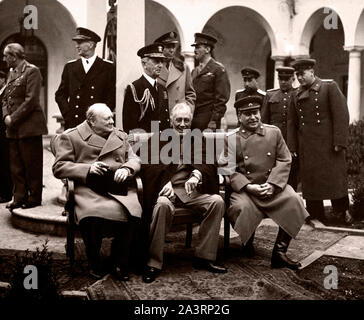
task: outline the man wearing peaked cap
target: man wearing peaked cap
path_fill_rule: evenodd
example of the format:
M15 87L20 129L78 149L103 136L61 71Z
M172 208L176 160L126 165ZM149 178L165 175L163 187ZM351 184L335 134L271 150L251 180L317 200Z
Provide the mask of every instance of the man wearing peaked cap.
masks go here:
M201 131L208 128L214 130L220 128L221 120L226 111L226 104L230 96L230 82L225 67L219 62L212 57L213 50L217 42L217 41L213 36L202 33L195 33L195 42L191 45L195 47L195 60L197 61L198 65L192 72L193 85L197 96L194 116L192 125L192 129L197 128L201 130Z
M291 105L289 114L292 119L288 125L288 144L292 153L298 153L299 158L303 196L306 200L307 209L313 219L318 219L325 223L330 223L330 219L326 219L323 203L323 199L331 199L334 215L332 219L348 222L352 220L349 211L349 205L347 175L347 168L345 152L348 142L349 113L345 97L340 90L336 82L332 80L323 80L316 76L314 68L316 61L312 59L299 59L292 63L300 85L295 95L295 103Z
M116 72L114 64L110 61L99 58L95 52L96 44L102 40L95 32L85 28L79 27L72 39L75 43L75 46L80 58L76 60L69 61L65 66L62 75L59 87L55 94L55 98L65 122L65 129L74 127L81 123L85 120L86 111L89 106L95 103L104 103L113 111L115 108L115 96Z
M124 131L129 133L133 130L141 130L148 132L152 132L152 121L161 131L170 127L168 103L168 96L166 88L160 84L157 80L161 72L165 58L163 51L165 46L161 43L154 43L138 49L137 54L141 59L142 66L144 71L142 76L127 86L125 93L123 107L123 114L122 118Z
M288 67L280 67L277 68L279 84L280 88L267 90L266 96L263 101L261 112L262 118L262 122L265 123L277 126L281 130L283 137L287 144L287 134L288 114L289 106L293 102L295 91L292 86L294 79L294 68ZM296 191L297 188L298 172L298 160L296 156L293 156L292 160L290 176L288 182Z
M295 238L308 215L305 209L303 202L287 182L290 170L291 156L280 131L277 127L261 123L260 110L262 100L261 96L247 96L236 101L234 106L237 110L240 126L239 130L227 135L225 139L224 149L221 154L218 163L225 167L226 173L230 175L232 192L227 213L234 229L240 236L243 248L242 254L251 257L255 254L253 243L255 230L266 215L279 225L279 229L271 260L271 267L276 268L287 267L296 270L300 265L288 258L286 254L291 238Z
M176 52L179 42L177 38L177 32L171 31L161 36L155 40L155 43L162 43L164 47L163 53L166 58L163 63L163 67L157 81L167 88L168 93L169 111L178 103L185 102L191 107L192 113L194 112L196 98L196 94L192 84L191 72L188 66L184 62L182 56L178 57Z
M241 74L243 79L244 88L242 89L237 90L235 94L235 101L245 97L258 95L259 96L264 97L266 93L258 88L258 83L257 79L260 77L260 73L257 69L250 67L245 67L241 70Z

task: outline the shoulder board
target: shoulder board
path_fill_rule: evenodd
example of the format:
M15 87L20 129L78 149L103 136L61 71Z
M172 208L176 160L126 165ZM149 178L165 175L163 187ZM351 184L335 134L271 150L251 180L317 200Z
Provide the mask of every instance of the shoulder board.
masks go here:
M237 93L246 91L245 90L245 88L241 89L240 89L235 92Z
M239 127L235 129L233 129L233 130L228 132L226 135L227 137L232 135L238 132L240 128Z
M269 124L263 123L263 124L265 127L279 129L277 126Z
M113 63L115 62L105 59L102 60L111 64L115 64Z
M280 89L278 88L271 88L273 89L269 89L265 92L270 92L277 91Z
M263 95L266 95L266 92L260 89L258 89L257 92Z
M69 61L66 63L70 63L75 62L79 59L74 59Z
M221 67L225 68L223 64L221 62L214 60L216 64L220 66Z
M78 127L74 127L72 128L67 129L61 134L67 134L71 133L71 132L76 130L77 128Z
M324 82L332 82L335 80L331 79L320 79Z

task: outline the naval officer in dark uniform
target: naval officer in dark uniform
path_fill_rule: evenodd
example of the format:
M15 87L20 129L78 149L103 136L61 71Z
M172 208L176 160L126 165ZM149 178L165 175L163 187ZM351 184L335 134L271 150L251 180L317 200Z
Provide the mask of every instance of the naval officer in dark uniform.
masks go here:
M263 101L261 113L263 123L274 125L280 129L283 137L287 144L287 132L288 112L290 104L293 103L293 96L295 92L292 85L294 80L294 68L290 67L280 67L277 68L279 84L280 88L267 90L266 96ZM293 154L290 175L288 181L288 183L297 191L298 158Z
M101 41L101 38L94 32L85 28L77 28L76 33L72 40L76 42L76 48L80 57L79 59L70 61L66 64L63 71L60 85L55 94L55 98L65 122L65 129L75 127L84 121L86 112L89 106L96 103L104 103L113 111L115 108L115 94L116 74L113 62L99 58L95 52L97 42Z
M207 128L214 130L220 128L221 120L226 111L226 103L228 102L230 95L230 82L225 67L219 62L212 57L212 52L215 46L217 39L207 34L199 33L195 33L195 43L191 45L195 47L195 58L199 64L192 72L193 86L196 92L197 100L196 100L194 116L193 115L192 129L199 128L197 129L203 130Z

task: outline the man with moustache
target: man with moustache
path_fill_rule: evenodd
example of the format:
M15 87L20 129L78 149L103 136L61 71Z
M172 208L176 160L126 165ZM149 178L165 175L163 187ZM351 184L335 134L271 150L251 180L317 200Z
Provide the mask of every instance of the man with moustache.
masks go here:
M260 96L250 96L238 100L234 105L239 117L240 128L227 135L224 149L219 159L219 164L227 170L226 174L230 175L232 192L227 213L234 229L239 235L242 242L244 255L249 252L251 257L254 253L252 236L263 218L267 216L279 225L279 230L273 250L271 260L272 269L285 267L296 270L301 265L286 256L289 244L292 238L296 237L308 214L300 197L287 182L290 170L291 155L283 138L280 129L274 126L261 123L260 109L262 101Z
M290 67L280 67L277 68L279 84L280 88L267 90L267 92L263 100L261 115L263 123L274 125L279 128L286 143L287 143L287 134L288 112L290 104L293 102L295 91L292 86L294 79L294 68ZM292 160L291 169L288 181L295 191L297 189L298 171L298 160L296 155L292 155Z
M191 72L189 68L182 59L176 56L176 50L179 42L177 39L177 33L172 31L165 34L155 40L155 43L162 43L164 47L163 53L166 58L163 64L161 72L157 80L168 89L169 112L177 103L186 102L191 108L192 112L194 112L196 98L196 94L192 84Z
M170 127L169 115L168 96L167 89L158 82L158 78L161 73L165 57L163 53L164 46L159 43L155 43L146 46L138 50L137 54L141 59L142 66L144 71L142 76L126 87L123 106L123 130L129 134L132 130L137 131L151 132L152 126L152 121L158 122L160 131Z
M217 39L205 33L195 33L195 42L191 45L195 47L195 58L198 63L197 67L192 72L193 84L197 97L194 115L191 129L199 128L202 131L208 128L214 130L219 129L221 124L221 119L224 115L226 111L226 103L228 102L230 95L230 82L225 67L219 62L212 57L214 48L217 42Z
M76 60L69 61L65 66L63 71L60 85L55 94L55 98L65 122L65 129L77 126L85 120L86 111L90 105L97 103L105 103L113 111L115 108L115 95L116 73L114 64L110 61L99 58L95 52L96 45L101 39L96 33L88 29L79 27L76 31L76 35L72 39L76 44L76 48L80 58Z
M350 222L352 218L349 212L349 206L347 172L347 168L345 152L348 142L349 113L345 97L340 90L336 82L332 80L323 80L316 76L314 68L316 63L315 59L299 59L292 63L298 80L300 84L295 97L295 103L291 104L288 131L288 144L291 152L298 154L300 160L301 180L303 197L306 201L306 205L311 217L329 223L326 218L323 203L323 199L330 199L335 219Z

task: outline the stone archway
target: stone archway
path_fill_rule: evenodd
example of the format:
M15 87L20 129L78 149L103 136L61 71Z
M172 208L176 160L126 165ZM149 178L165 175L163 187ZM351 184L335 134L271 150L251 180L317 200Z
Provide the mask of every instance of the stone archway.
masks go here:
M359 53L361 57L360 61L359 59L360 66L361 64L359 78L360 76L360 89L361 87L360 98L359 107L358 118L361 119L364 117L364 52L364 18L364 10L363 10L356 28L355 37L355 47L359 48L358 49L358 55Z
M301 39L301 52L306 52L313 58L317 60L316 72L318 76L325 79L327 78L335 80L345 95L347 94L348 66L348 52L344 50L345 38L345 34L341 20L337 13L336 13L331 9L330 13L325 13L323 7L314 12L308 20L305 25ZM337 14L337 25L334 20L331 20L332 24L329 26L333 27L329 29L327 23L329 18L328 14Z
M218 39L218 43L214 51L215 56L217 60L224 64L228 72L231 84L231 93L227 111L225 117L229 126L233 126L237 121L235 111L233 107L235 91L242 88L242 79L240 71L243 67L248 65L260 70L261 76L258 80L261 89L272 88L274 79L274 63L267 63L276 44L274 33L265 19L257 12L249 8L240 6L231 6L223 9L215 13L208 21L205 25L202 31L210 34L214 36ZM267 64L269 67L267 71Z

